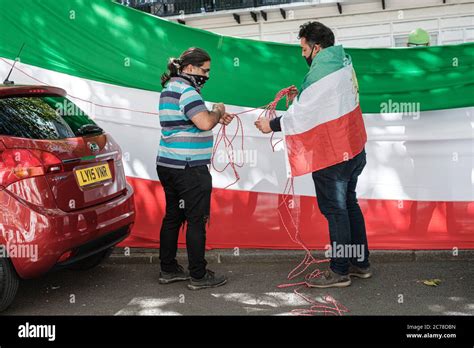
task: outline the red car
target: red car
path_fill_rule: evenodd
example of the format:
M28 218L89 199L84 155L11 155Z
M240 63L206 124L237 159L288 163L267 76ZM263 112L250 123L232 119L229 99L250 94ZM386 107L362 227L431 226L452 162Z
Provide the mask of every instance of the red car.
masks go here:
M66 98L66 92L58 87L0 85L0 311L4 310L12 303L19 285L19 279L35 278L49 271L61 268L88 269L97 265L110 254L113 247L128 236L135 219L133 189L127 184L124 172L121 149L111 136L105 132L71 101Z

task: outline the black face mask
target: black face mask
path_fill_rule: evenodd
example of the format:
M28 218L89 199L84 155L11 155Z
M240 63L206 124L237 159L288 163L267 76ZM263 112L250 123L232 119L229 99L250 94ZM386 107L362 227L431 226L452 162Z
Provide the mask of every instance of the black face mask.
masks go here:
M210 77L202 75L188 74L193 77L196 82L197 86L200 88L204 85L209 78Z
M314 45L309 56L307 58L306 56L304 57L309 67L313 64L312 63L313 60L312 55L315 47Z

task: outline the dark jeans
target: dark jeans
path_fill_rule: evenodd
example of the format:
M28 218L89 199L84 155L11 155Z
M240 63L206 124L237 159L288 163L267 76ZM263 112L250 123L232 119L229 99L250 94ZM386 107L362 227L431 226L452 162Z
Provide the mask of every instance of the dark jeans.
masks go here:
M175 169L161 166L157 166L157 172L165 193L166 201L166 211L163 220L160 235L160 253L161 269L166 272L175 272L177 268L176 256L179 231L183 223L187 221L186 242L190 275L194 278L200 279L205 275L207 263L205 259L206 230L205 226L209 218L212 186L212 178L207 165L193 167L188 166L184 169Z
M332 252L330 264L330 268L336 273L343 275L348 273L349 262L357 266L364 268L369 267L369 253L364 218L358 203L356 196L356 187L358 178L366 164L366 154L364 149L360 154L349 160L311 173L314 180L319 208L328 221ZM344 252L333 254L339 250L344 250Z

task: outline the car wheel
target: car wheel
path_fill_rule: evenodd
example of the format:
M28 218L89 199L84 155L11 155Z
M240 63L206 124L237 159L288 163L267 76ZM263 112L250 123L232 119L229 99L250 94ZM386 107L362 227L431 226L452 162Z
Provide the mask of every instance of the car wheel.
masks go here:
M73 270L89 270L97 266L110 256L114 248L110 248L103 251L88 257L68 266L67 268Z
M0 312L4 311L10 306L14 299L16 295L18 289L19 283L19 278L11 262L8 258L0 258Z

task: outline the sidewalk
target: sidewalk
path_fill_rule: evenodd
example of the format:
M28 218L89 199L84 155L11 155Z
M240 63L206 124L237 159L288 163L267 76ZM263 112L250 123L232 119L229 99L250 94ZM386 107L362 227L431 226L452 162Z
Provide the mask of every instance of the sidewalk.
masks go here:
M228 277L228 283L222 287L197 291L188 290L185 281L162 286L158 282L159 267L157 250L131 249L131 256L123 256L123 250L117 250L106 263L92 270L80 272L65 270L49 274L39 279L23 281L15 302L5 315L294 315L295 310L308 310L312 305L294 291L298 287L278 288L279 284L288 283L287 274L299 264L305 253L301 251L239 250L239 256L233 256L233 250L214 250L208 252L209 268ZM474 264L472 251L460 251L456 258L449 252L404 252L373 251L371 262L374 275L369 279L353 279L352 285L346 288L316 289L301 287L299 292L311 301L324 305L329 295L349 310L341 315L474 315ZM437 286L424 285L423 280L440 279L441 283ZM183 266L187 266L184 250L180 250L178 259ZM302 275L290 282L303 281Z

